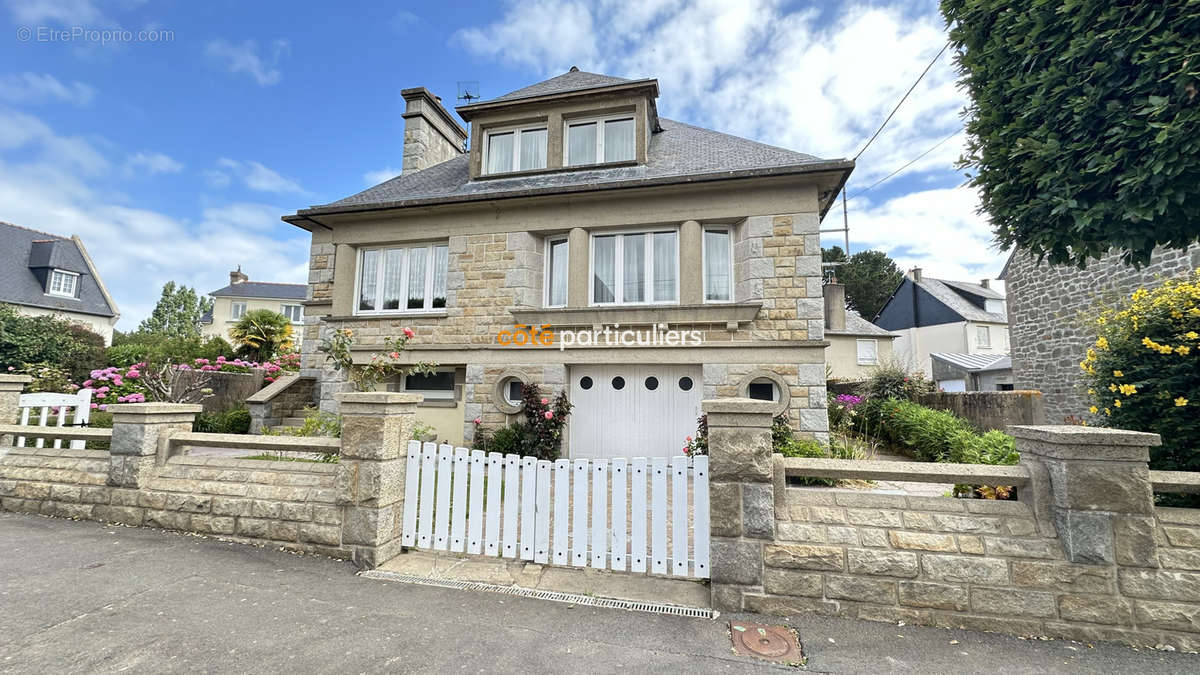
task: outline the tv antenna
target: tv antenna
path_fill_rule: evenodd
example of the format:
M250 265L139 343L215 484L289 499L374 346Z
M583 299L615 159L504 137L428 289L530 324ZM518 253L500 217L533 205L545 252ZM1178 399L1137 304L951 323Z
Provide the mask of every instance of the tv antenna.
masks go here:
M481 98L479 91L479 85L478 81L459 81L457 84L457 91L458 89L457 99L464 102L469 105L473 101Z

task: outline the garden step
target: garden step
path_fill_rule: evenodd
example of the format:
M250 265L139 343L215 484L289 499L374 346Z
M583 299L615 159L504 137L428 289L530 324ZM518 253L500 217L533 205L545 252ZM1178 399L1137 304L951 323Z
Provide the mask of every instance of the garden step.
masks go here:
M286 417L281 420L280 426L291 426L296 427L301 426L305 423L305 419L302 417Z
M277 425L269 428L273 431L278 432L284 432L297 431L300 429L300 425L292 425L287 424L283 425Z

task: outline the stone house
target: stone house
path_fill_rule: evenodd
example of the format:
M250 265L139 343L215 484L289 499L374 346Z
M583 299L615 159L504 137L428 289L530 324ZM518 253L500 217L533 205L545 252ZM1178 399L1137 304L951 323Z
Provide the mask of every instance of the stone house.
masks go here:
M309 298L305 303L302 377L316 378L319 403L328 410L348 383L326 365L317 342L335 328L355 330L355 361L366 363L387 337L410 327L417 334L403 358L440 364L433 376L410 375L388 386L426 396L418 417L451 443L470 443L477 425L493 429L520 417L520 384L535 383L548 393L565 390L574 405L564 450L569 457L676 455L696 426L702 399L739 395L767 399L805 435L826 434L824 329L818 224L854 166L848 159L826 160L662 118L657 114L658 81L596 75L573 68L567 73L493 99L456 107L459 120L426 88L406 89L403 174L363 192L282 218L312 234Z
M977 283L936 279L925 276L919 267L908 273L874 319L874 323L883 329L900 334L894 345L896 359L911 371L931 375L933 368L931 353L1002 355L1008 354L1009 333L1004 296L990 287L990 281L985 279Z
M1194 244L1185 250L1156 250L1149 265L1137 270L1121 262L1119 252L1113 252L1099 260L1090 261L1086 269L1038 263L1031 255L1018 251L1011 254L999 277L1006 282L1009 316L1013 319L1011 364L1017 389L1033 389L1043 392L1047 418L1052 423L1060 423L1068 417L1086 417L1090 402L1079 365L1094 337L1087 323L1099 307L1131 293L1138 288L1160 283L1163 279L1182 276L1200 268L1200 244Z
M248 311L266 309L282 314L293 323L293 340L298 347L303 343L303 303L307 297L307 284L299 284L251 281L240 267L230 273L230 284L207 294L213 299L213 309L202 316L201 334L206 337L220 337L230 341L229 329Z
M53 315L83 326L103 337L106 345L111 345L115 325L119 318L117 305L109 294L95 266L79 236L63 237L0 221L0 303L14 306L19 313L30 316Z

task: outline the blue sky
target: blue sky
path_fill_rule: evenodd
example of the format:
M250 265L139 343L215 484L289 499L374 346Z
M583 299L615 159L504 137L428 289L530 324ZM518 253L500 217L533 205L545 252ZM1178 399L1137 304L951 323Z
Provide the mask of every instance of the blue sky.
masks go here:
M119 328L130 330L151 310L163 282L173 279L207 292L226 284L228 270L239 264L254 280L306 281L307 234L278 221L280 215L345 196L398 173L402 145L401 88L424 85L453 103L457 81L477 81L483 97L495 96L578 66L585 71L660 79L660 115L825 157L853 156L945 41L935 2L883 3L646 0L638 3L572 0L463 3L312 3L103 0L0 0L0 220L84 239L123 314ZM986 220L975 213L977 198L952 165L963 147L960 133L895 178L850 201L851 249L883 248L905 267L920 265L934 275L970 279L996 275L1004 257L990 246ZM852 196L959 130L964 101L946 53L860 162L849 186ZM99 43L96 30L130 30L135 40ZM842 214L832 211L825 226L836 227Z

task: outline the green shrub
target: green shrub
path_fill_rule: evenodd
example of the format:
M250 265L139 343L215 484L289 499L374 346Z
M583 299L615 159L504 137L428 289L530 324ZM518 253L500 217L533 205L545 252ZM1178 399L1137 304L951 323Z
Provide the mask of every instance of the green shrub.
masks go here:
M109 348L107 352L108 364L124 368L132 365L136 363L144 363L149 359L152 349L150 345L142 343L126 343L119 345L115 345Z
M793 436L782 440L773 450L786 457L815 458L828 458L829 456L825 448L817 441L809 439L798 439ZM805 485L815 485L832 486L836 484L836 480L827 478L805 477L793 478L793 482Z
M91 370L103 367L105 358L104 341L102 337L85 327L54 316L24 316L10 305L0 305L0 372L9 372L8 368L20 368L27 364L52 364L68 371L73 380L80 381L87 378Z
M263 430L263 435L281 435L305 437L327 437L340 438L342 429L341 417L336 414L323 411L316 408L308 407L304 409L304 423L299 427L294 428L284 427Z
M70 373L67 369L48 363L39 363L35 364L26 364L16 371L30 376L34 379L25 387L25 391L31 393L36 392L69 393L73 392Z
M119 344L114 340L114 346L109 348L107 356L110 365L127 366L141 362L184 364L192 364L197 359L208 359L213 362L220 356L233 357L235 349L225 340L217 336L204 339L196 337L181 337L167 338L151 333L132 333L122 335Z
M498 452L502 454L514 454L521 455L525 454L532 441L528 428L522 422L514 422L508 426L499 428L491 434L490 443L487 449L490 452Z
M201 413L197 416L193 426L194 431L209 433L242 434L248 434L252 417L246 407L238 407L215 413Z
M882 363L874 368L870 377L862 386L861 391L867 398L884 399L894 398L908 400L916 400L920 395L932 392L935 388L933 383L925 379L921 373L910 374L899 363L893 361Z
M92 410L90 412L88 428L112 429L113 425L113 417L111 413L97 410ZM87 441L85 445L86 449L110 450L110 441Z

